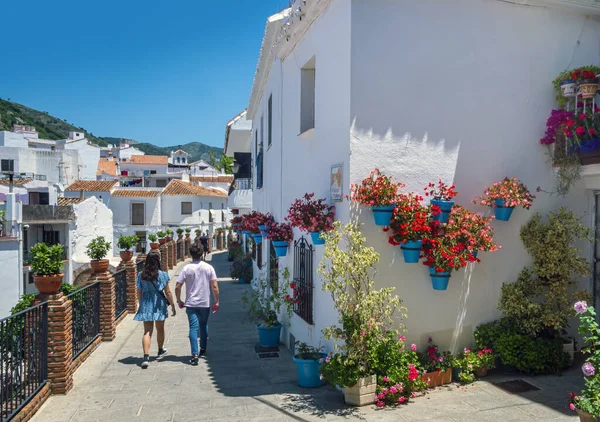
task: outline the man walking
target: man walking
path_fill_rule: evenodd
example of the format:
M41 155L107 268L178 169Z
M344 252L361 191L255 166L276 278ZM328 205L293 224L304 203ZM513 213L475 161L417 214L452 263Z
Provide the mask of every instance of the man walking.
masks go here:
M175 291L178 304L180 308L185 307L189 323L189 335L192 357L190 361L191 365L198 365L198 358L206 353L207 343L207 324L210 313L210 290L212 290L214 301L211 312L216 313L219 308L219 290L217 278L214 268L207 263L201 260L203 253L203 246L194 244L190 248L190 253L192 257L192 262L183 267L178 277ZM184 283L186 286L186 299L185 303L181 301L181 288ZM198 350L198 332L200 329L200 350Z
M208 252L209 253L209 244L208 246L209 241L208 236L208 232L204 233L202 233L202 235L199 240L200 240L200 243L203 248L202 259L205 259Z

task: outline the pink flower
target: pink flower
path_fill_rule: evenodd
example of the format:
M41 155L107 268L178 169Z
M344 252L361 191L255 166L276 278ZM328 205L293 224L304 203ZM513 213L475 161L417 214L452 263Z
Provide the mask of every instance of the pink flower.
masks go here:
M403 335L400 335L399 339L404 342L406 339L407 338Z
M386 404L382 401L377 401L376 404L377 407L384 407L385 405Z
M406 397L402 396L398 399L399 404L400 403L404 403L406 401Z
M389 382L389 378L386 376L385 376L382 378L383 382Z
M574 307L575 311L579 314L586 312L587 308L587 302L585 301L579 301L575 303Z
M470 349L466 348L464 349L464 353L470 353Z
M330 358L328 355L325 360L326 363L329 363L331 359Z
M397 390L395 386L391 386L389 391L393 394L397 393L398 390Z
M385 398L385 394L381 393L380 392L377 396L377 398L381 400Z
M581 136L585 134L585 128L581 126L577 127L575 131L577 135Z
M416 351L417 349L417 348L416 344L412 343L414 344L411 344L411 349L412 351Z
M413 399L416 398L416 393L413 392L411 396L412 396Z
M360 332L361 336L365 337L367 334L368 333L364 330L363 330Z
M573 411L575 411L575 405L572 403L569 404L569 409Z

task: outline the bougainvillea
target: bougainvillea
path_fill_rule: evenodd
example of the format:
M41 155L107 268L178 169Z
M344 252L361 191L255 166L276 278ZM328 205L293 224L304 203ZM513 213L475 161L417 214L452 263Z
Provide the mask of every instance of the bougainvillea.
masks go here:
M546 145L551 145L557 142L557 136L560 136L564 129L566 124L573 116L573 112L565 110L560 109L556 110L552 110L551 114L546 123L546 129L545 136L540 140L541 144Z
M324 199L314 199L314 193L306 193L302 199L296 199L290 207L288 211L288 215L285 219L293 226L297 227L304 231L309 233L318 232L326 232L333 229L333 225L335 213L335 206L326 204Z
M424 188L425 196L429 197L433 198L431 199L450 201L459 194L455 190L455 185L449 186L440 179L438 182L437 186L433 183L430 182L426 188Z
M484 195L473 200L473 203L489 207L496 207L495 200L504 200L505 202L504 206L509 207L514 207L521 206L526 209L529 209L535 196L530 193L526 186L514 177L512 178L506 178L485 189Z
M423 197L411 193L404 195L398 195L397 204L394 210L392 219L389 228L384 228L384 231L392 233L389 236L389 243L395 246L400 245L405 242L422 240L429 236L432 231L432 222L429 220L432 213L432 208L422 205Z
M366 178L359 184L351 184L351 199L365 206L386 206L395 204L398 196L398 190L406 186L399 182L395 182L393 178L385 175L377 168L371 171L370 176Z
M273 223L270 227L266 237L270 240L290 242L292 241L294 237L292 229L290 225L283 223Z

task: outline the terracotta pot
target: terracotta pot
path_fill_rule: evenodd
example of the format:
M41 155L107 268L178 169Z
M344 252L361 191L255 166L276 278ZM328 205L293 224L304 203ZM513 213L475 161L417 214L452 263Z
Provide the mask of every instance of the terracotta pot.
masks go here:
M160 245L160 244L156 242L152 242L151 244L150 242L150 246L151 250L158 250Z
M102 273L107 271L109 266L109 260L105 259L101 260L94 260L90 261L90 263L91 267L95 273Z
M362 406L371 404L375 402L377 382L377 378L374 374L373 376L362 378L353 386L344 388L344 395L345 403L354 406Z
M34 284L40 294L56 294L60 290L64 274L57 274L53 275L40 275L42 276L34 275Z
M121 261L128 262L132 259L133 255L133 251L121 251L120 254Z
M181 235L178 235L178 240L184 239L183 238L183 234L179 234Z
M444 371L435 371L429 372L421 376L421 380L427 384L428 388L432 388L448 384L450 384L452 380L452 371L450 367Z
M600 418L596 418L590 414L580 409L576 408L576 410L579 416L580 420L580 422L596 422L600 421Z
M166 243L166 239L164 238L160 239L159 238L159 243L160 245L164 245Z
M481 378L487 376L488 371L488 367L486 366L482 367L480 367L475 369L474 373L477 378Z
M172 240L172 236L166 236L166 242L171 242Z

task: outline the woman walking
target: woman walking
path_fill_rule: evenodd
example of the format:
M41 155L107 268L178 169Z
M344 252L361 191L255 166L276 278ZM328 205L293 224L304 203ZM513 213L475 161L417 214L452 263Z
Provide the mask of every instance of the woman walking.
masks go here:
M164 347L165 334L164 327L165 320L168 316L168 306L170 305L172 309L172 316L176 316L176 310L172 294L168 285L169 279L168 273L160 270L160 252L153 250L147 255L143 270L137 277L136 283L139 302L139 308L133 320L144 322L144 334L142 340L144 357L141 367L145 370L149 365L149 357L151 342L154 326L156 326L157 333L158 353L159 358L165 355L167 351Z

